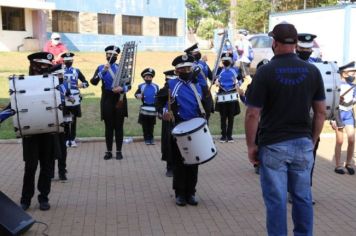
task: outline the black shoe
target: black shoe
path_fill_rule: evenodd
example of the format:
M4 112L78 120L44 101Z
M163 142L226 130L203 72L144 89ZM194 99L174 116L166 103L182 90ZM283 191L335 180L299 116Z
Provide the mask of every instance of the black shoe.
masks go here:
M185 206L187 202L186 201L184 197L180 195L179 194L176 198L176 205L181 206Z
M173 171L171 170L167 170L165 175L167 176L165 177L173 177Z
M227 140L228 143L234 143L234 139L232 137L228 137Z
M155 145L154 139L151 139L150 141L150 145Z
M187 202L189 205L193 205L194 206L198 205L198 202L195 196L193 195L189 195L191 196L187 197Z
M40 203L39 209L43 211L46 211L50 209L50 204L47 202L40 202L39 205Z
M63 174L59 174L59 180L62 182L66 182L68 180L65 173Z
M219 142L222 143L226 142L227 140L225 136L223 136L221 137Z
M116 159L119 160L123 159L123 156L121 151L117 151L116 154Z
M112 158L112 153L110 152L105 152L104 160L108 160Z
M150 140L145 140L145 144L148 145L150 145Z
M29 210L30 204L25 203L21 203L21 207L25 212L28 208Z

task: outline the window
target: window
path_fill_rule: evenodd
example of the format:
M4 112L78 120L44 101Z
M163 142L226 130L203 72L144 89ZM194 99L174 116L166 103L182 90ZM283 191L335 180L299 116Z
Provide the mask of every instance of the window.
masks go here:
M63 32L74 33L78 33L78 17L79 13L78 12L64 11L52 11L52 31L55 32Z
M22 8L2 7L1 6L2 22L2 28L3 30L20 31L25 31L25 16L24 9Z
M123 15L122 18L122 31L123 35L142 35L142 17L134 16L127 16Z
M101 34L114 34L114 15L108 14L98 14L98 33Z
M159 20L159 27L160 27L159 31L159 35L162 36L176 36L177 34L177 19L161 18Z

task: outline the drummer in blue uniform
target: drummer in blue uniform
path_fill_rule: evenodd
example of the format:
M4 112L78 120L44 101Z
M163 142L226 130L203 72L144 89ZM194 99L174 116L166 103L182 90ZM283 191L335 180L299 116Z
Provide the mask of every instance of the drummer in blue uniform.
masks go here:
M113 137L115 131L116 153L116 159L119 160L123 159L122 151L124 118L128 116L126 93L132 88L128 85L119 86L112 88L114 78L120 66L116 62L120 49L113 45L111 45L105 48L106 57L107 63L99 66L96 70L93 77L90 81L95 86L101 81L102 81L101 110L101 119L104 120L105 128L105 138L107 151L105 153L104 160L108 160L112 158ZM121 96L123 100L120 100Z
M219 97L220 95L224 96L227 94L236 94L236 96L232 96L237 99L221 102L217 98L217 102L215 106L216 110L220 112L221 130L221 135L220 142L234 142L232 135L234 121L234 117L240 113L240 107L238 99L238 91L240 91L239 87L242 82L242 77L239 72L238 68L233 66L233 55L228 52L221 54L221 60L224 67L219 67L217 73L218 76L214 83L219 87L218 94Z
M154 126L156 122L156 116L155 101L155 97L159 90L159 86L152 82L155 73L154 69L150 68L146 68L141 72L141 76L145 82L140 84L135 94L136 98L141 100L143 104L142 104L140 112L138 121L142 126L145 144L148 145L154 145Z
M68 52L61 55L63 59L65 67L64 68L64 82L68 84L68 88L73 96L80 98L80 94L79 89L85 88L89 87L89 84L79 69L73 67L73 61L74 53ZM81 117L81 108L80 103L72 106L69 102L65 108L65 113L72 116L71 124L65 125L66 143L67 147L76 147L77 145L75 139L76 135L76 131L77 117ZM80 84L78 83L79 79L81 82Z
M212 81L212 72L207 63L203 60L201 60L202 55L198 46L198 42L190 47L184 50L184 51L187 55L191 55L194 59L194 63L193 68L198 67L200 68L200 72L198 76L198 82L202 89L203 93L203 105L206 113L206 117L207 121L209 121L210 115L214 110L212 96L210 91L209 88L207 80Z
M195 80L195 75L192 71L192 67L194 66L194 58L190 55L182 55L175 58L172 63L175 68L175 72L178 76L176 79L168 80L165 89L170 91L165 93L169 96L165 98L167 102L170 95L171 106L166 105L163 112L163 120L170 120L174 119L175 125L191 119L203 116L202 112L199 107L198 99L201 100L202 96L202 90L200 84ZM198 180L198 165L186 165L183 163L183 159L176 142L176 141L171 134L170 139L172 151L173 167L173 188L175 192L176 200L176 204L179 206L185 206L186 204L193 205L197 205L198 202L195 196L197 180ZM197 98L191 86L195 86L199 97ZM169 111L168 107L171 107L171 111Z
M317 36L313 34L307 33L299 33L298 36L298 40L296 49L296 53L301 59L312 63L313 62L322 62L321 58L311 57L311 56L313 52L314 40Z

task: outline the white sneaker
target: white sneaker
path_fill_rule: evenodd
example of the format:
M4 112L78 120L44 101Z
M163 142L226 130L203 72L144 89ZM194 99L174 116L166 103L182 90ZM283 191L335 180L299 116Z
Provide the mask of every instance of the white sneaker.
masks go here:
M66 147L71 147L69 145L69 141L66 141Z
M72 140L71 143L71 147L77 147L78 146L76 142L74 141L76 140Z

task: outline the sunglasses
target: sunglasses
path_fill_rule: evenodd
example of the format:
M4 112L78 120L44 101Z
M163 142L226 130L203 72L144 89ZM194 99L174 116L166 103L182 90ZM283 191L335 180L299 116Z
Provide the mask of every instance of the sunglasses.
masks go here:
M55 38L53 39L59 41L61 39L59 38Z

